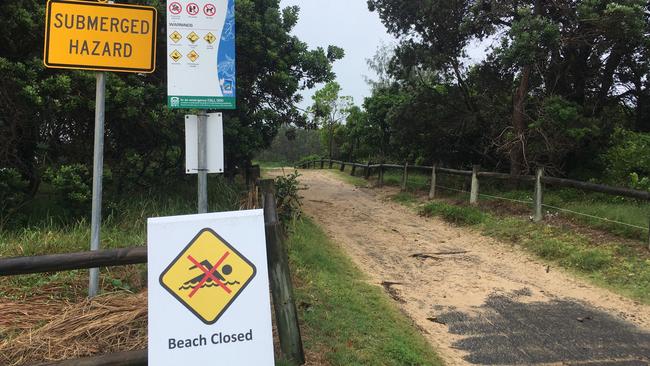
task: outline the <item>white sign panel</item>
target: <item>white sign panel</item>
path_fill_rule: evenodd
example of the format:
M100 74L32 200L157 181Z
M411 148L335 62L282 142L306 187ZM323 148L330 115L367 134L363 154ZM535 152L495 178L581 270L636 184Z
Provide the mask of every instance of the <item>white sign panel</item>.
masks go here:
M223 131L223 121L221 112L208 114L207 125L207 172L210 174L224 172L224 154ZM198 116L194 115L185 115L185 128L186 138L185 142L186 160L186 174L198 174Z
M208 365L268 366L274 364L272 332L264 222L262 210L235 212L148 219L148 319L149 327L148 359L151 366Z
M235 34L235 0L168 0L167 5L167 51L168 73L168 107L173 108L204 109L236 109Z

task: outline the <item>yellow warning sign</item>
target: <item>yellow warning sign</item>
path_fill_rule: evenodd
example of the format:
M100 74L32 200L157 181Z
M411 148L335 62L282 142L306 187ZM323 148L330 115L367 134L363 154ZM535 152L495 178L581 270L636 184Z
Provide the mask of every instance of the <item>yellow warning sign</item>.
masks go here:
M178 43L182 38L182 36L178 31L174 31L170 36L170 38L174 43Z
M193 62L194 62L199 58L199 54L193 50L186 56Z
M252 263L216 233L209 229L204 229L196 236L162 273L159 279L162 286L188 309L202 321L207 324L215 324L256 275L256 268Z
M216 37L210 32L204 36L204 40L208 42L209 44L213 44L216 40Z
M179 51L175 50L170 54L171 59L176 62L182 58L182 54Z
M191 32L187 37L187 39L194 43L200 39L200 37L195 32Z
M47 3L45 33L44 64L48 67L59 68L148 73L155 70L157 18L156 8L122 4L111 4L85 1L67 0L49 0Z

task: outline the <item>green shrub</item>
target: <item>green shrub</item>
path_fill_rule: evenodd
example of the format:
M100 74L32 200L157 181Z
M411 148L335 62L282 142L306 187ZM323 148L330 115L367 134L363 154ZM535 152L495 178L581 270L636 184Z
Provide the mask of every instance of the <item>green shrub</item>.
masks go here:
M26 198L25 190L28 185L17 170L10 168L0 168L0 228L5 224L16 211L24 202Z
M570 266L578 268L585 271L598 271L611 265L612 261L612 257L611 253L605 250L599 249L584 249L573 252L566 260L567 264Z
M442 203L433 202L426 205L421 209L420 214L427 216L440 216L446 221L461 226L467 226L481 224L487 216L477 208L464 206L459 206Z
M296 164L296 166L301 166L301 165L311 161L318 160L322 159L321 156L314 154L310 155L308 155L301 158Z
M278 176L275 180L277 206L277 210L279 218L285 227L286 227L300 217L302 212L301 205L301 197L299 194L300 188L298 178L300 175L296 170L295 172L285 176Z
M612 146L603 154L602 158L608 167L606 172L608 178L612 183L619 184L625 184L633 188L646 190L650 189L650 133L643 133L617 129L613 135L612 140Z
M79 164L63 165L57 168L48 168L44 175L44 181L51 185L57 200L57 204L69 214L77 215L87 211L90 202L92 198L91 183L91 177L88 169L85 165Z
M544 238L537 238L537 240L533 240L530 245L532 250L538 255L543 258L551 260L556 260L565 258L577 249L574 246L561 240L550 238L542 239Z

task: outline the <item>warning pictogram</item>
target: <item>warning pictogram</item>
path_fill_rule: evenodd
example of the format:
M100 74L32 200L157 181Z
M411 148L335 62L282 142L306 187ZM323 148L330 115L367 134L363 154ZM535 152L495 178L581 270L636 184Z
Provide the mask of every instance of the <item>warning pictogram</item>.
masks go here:
M194 62L199 58L199 54L193 50L186 56L193 62Z
M213 4L212 4L209 3L204 6L203 10L206 16L214 16L216 13L216 6Z
M182 54L177 50L174 50L170 55L171 59L175 62L177 62L182 58Z
M178 31L174 31L170 36L170 38L174 43L178 43L182 38L182 36Z
M171 14L176 15L180 14L182 11L182 7L180 3L176 2L172 2L169 6L169 10Z
M252 263L221 237L210 229L204 229L197 235L160 275L159 281L166 290L202 321L207 324L215 324L256 275L256 268Z
M199 6L195 3L189 3L186 8L187 11L189 15L194 16L198 14L199 12Z
M187 37L187 39L194 43L200 39L199 35L194 32L191 32Z
M204 40L210 44L212 44L216 41L216 37L210 32L204 36Z

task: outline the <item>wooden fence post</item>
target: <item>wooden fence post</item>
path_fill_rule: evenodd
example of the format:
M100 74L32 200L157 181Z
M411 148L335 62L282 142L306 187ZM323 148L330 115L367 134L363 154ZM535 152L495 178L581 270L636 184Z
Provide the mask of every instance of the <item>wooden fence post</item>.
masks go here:
M404 167L401 190L404 191L408 190L407 189L408 175L408 161L406 161Z
M649 224L648 228L649 226L648 239L648 250L650 250L650 218L649 220Z
M356 163L352 162L351 168L351 172L350 174L351 176L355 176L356 170Z
M478 204L479 188L479 184L478 175L479 167L478 165L474 165L472 171L471 183L470 204L474 205Z
M538 168L536 174L535 187L535 191L534 214L534 222L541 222L543 219L543 206L542 208L543 200L543 192L542 179L544 172L544 168Z
M429 195L429 199L432 200L435 198L436 182L436 165L434 164L432 168L431 185Z
M281 225L278 218L275 197L275 188L273 179L260 180L260 186L263 197L268 259L269 276L276 321L279 337L281 350L285 358L300 365L304 364L305 360L298 319L297 311L294 298L287 253L285 248Z
M382 187L384 183L384 166L383 162L382 162L379 167L378 185L380 187Z
M322 158L320 161L320 168L321 170L324 169L324 161Z
M329 169L332 169L333 167L333 162L330 158L329 160Z
M342 173L345 169L345 163L343 161L341 163L340 170Z
M371 161L368 161L365 171L365 178L367 181L370 177L370 171Z

